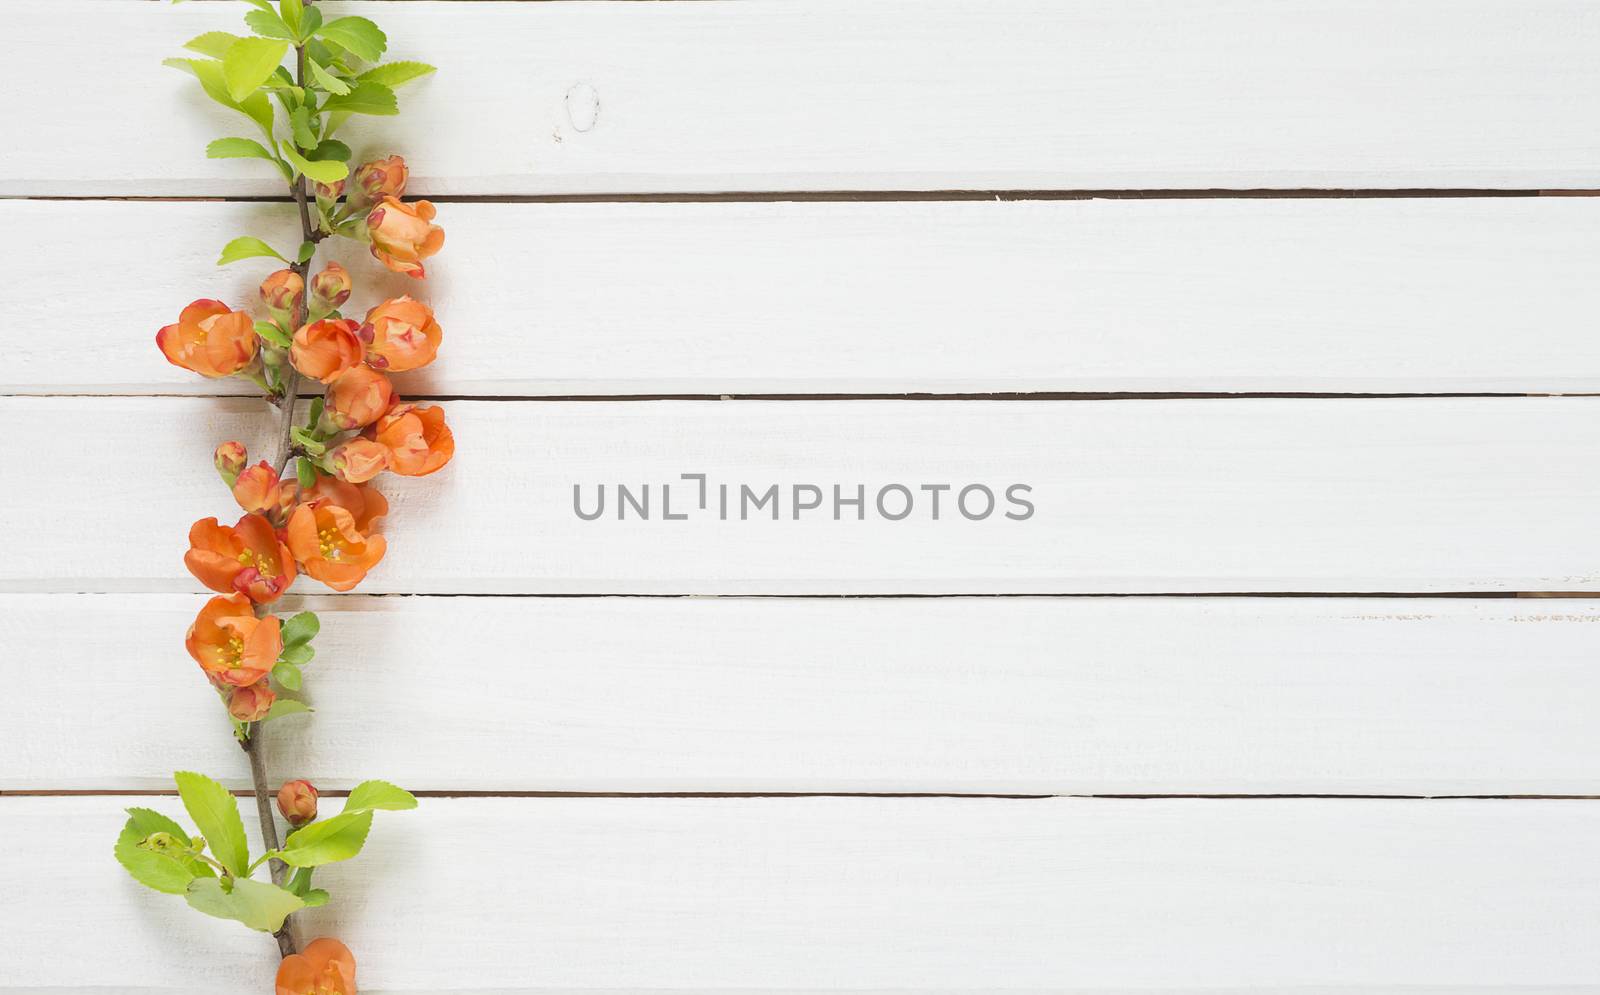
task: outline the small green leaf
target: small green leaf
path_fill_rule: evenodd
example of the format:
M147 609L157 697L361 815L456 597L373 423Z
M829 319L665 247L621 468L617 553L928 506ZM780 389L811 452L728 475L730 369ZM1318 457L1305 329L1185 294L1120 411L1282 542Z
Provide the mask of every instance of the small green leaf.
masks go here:
M295 615L281 626L281 639L285 646L293 646L310 642L320 632L320 621L316 614L306 610Z
M298 37L302 30L302 17L304 8L301 0L279 0L279 13L282 20Z
M235 799L221 784L203 775L192 772L177 772L174 776L184 806L208 844L213 856L235 877L242 876L248 864L248 845Z
M306 908L312 908L319 907L327 903L330 897L328 892L323 889L309 889L303 897L304 904Z
M333 160L348 163L352 156L350 148L340 141L329 139L319 143L316 148L307 154L307 158L314 161L324 161Z
M299 668L291 663L279 662L272 668L271 675L286 690L297 692L302 689L302 674Z
M314 487L316 483L316 471L308 460L301 458L296 461L296 471L298 483L301 489L308 490Z
M326 445L307 430L299 426L290 426L290 437L298 446L311 456L322 456L327 450Z
M292 665L301 666L309 663L315 657L315 650L311 645L303 643L285 648L280 655L280 659Z
M279 66L288 50L288 42L266 38L242 38L231 46L222 61L224 76L229 94L235 101L243 102L267 80Z
M207 158L245 158L252 157L276 161L272 153L259 143L251 139L231 137L214 140L207 145Z
M317 32L318 36L343 48L365 61L374 62L380 59L387 46L386 34L374 23L363 17L349 16L336 19L321 26Z
M296 169L310 179L324 183L333 183L346 178L349 174L348 165L337 160L311 161L301 155L287 140L279 145L284 155Z
M273 884L242 878L233 881L231 890L225 890L220 879L197 879L188 885L186 897L189 905L199 911L218 918L236 920L255 930L271 933L281 929L285 918L306 905L302 899Z
M317 85L331 94L342 95L350 93L351 89L349 84L333 75L314 60L308 59L307 65L310 75Z
M323 106L324 111L342 113L359 113L371 115L394 115L398 113L398 102L392 90L381 84L362 80L354 86L348 95L331 95Z
M262 720L268 721L288 715L309 712L313 710L308 705L300 701L281 697L276 699Z
M391 783L380 780L369 780L358 785L351 791L343 809L345 813L374 810L386 810L395 811L415 809L418 803L416 798L409 792Z
M295 144L302 149L310 149L315 147L318 141L311 123L311 111L305 107L294 108L290 115L290 124Z
M282 850L282 859L291 866L308 867L346 860L357 855L361 850L370 831L373 816L370 810L355 812L344 812L337 816L310 824L290 834Z
M269 6L263 6L260 10L247 13L243 16L248 26L259 35L273 39L296 40L295 34Z
M396 87L436 71L435 67L422 62L412 61L396 61L374 67L356 77L357 82L372 82L392 88Z
M222 59L230 47L239 40L239 36L227 32L217 31L209 31L187 41L182 47L216 59Z
M309 7L304 10L300 27L300 40L308 42L323 23L324 19L321 10L316 7Z
M296 262L303 264L307 262L314 256L316 249L316 244L309 240L302 243L297 253Z
M157 832L167 833L184 846L191 846L190 838L177 823L163 815L148 809L129 808L130 817L119 836L114 851L117 860L135 880L156 891L171 894L183 894L192 880L199 876L191 867L192 862L144 848L140 844L148 837ZM210 870L201 864L208 876Z
M255 333L261 338L280 348L289 348L292 344L290 337L273 323L262 321L255 321Z
M224 74L223 63L207 59L172 58L163 60L163 65L189 72L199 80L204 91L215 101L249 117L260 127L265 135L271 138L274 117L271 105L265 93L254 93L241 102L231 95Z
M250 236L241 236L230 241L223 249L217 265L226 265L243 259L266 256L288 262L285 258L261 239Z
M315 635L318 627L314 613L308 612L303 612L293 617L284 627L283 638L285 643L300 641L305 641ZM305 427L309 430L315 430L325 406L324 398L319 395L313 399L309 406L308 415ZM312 627L310 633L305 639L291 640L289 636L289 631L294 625L296 620L307 616L311 619Z

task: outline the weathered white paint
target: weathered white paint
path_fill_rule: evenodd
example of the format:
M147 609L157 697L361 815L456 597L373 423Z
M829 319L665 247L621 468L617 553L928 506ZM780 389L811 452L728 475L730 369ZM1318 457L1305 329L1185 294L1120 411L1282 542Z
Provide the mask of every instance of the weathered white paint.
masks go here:
M347 787L377 771L418 790L1073 793L1589 794L1600 792L1599 669L1593 660L1600 601L1348 599L560 599L297 597L280 610L317 609L324 623L306 685L317 714L274 722L267 737L276 770L312 776L321 787ZM195 766L247 789L250 774L214 695L180 646L202 598L191 595L6 595L0 597L4 683L27 690L25 707L9 708L0 748L0 789L169 789L173 764Z
M409 393L529 395L1047 391L1600 391L1599 283L1591 270L1600 253L1600 201L1580 198L1508 199L696 204L448 204L440 212L449 243L423 283L383 273L351 242L334 245L359 281L352 314L386 297L413 292L436 307L447 337L438 362L399 383ZM291 206L273 204L0 202L0 229L92 233L96 254L117 264L94 269L93 293L83 293L81 239L0 240L0 270L13 285L28 288L0 318L8 336L0 393L250 392L248 381L208 381L168 364L152 345L153 330L198 296L250 307L269 264L258 260L218 270L215 256L230 236L253 231L288 249L299 236Z
M1579 591L1598 590L1600 398L1434 399L1336 400L680 402L454 402L446 406L459 443L455 464L432 478L382 481L393 502L390 556L362 585L366 593L1007 593ZM234 437L254 446L271 428L262 401L198 398L7 398L0 408L10 438L30 440L39 457L0 463L0 520L19 523L0 562L0 589L11 591L196 590L181 562L189 523L203 516L239 514L209 465L214 445ZM652 484L652 520L618 520L617 484ZM879 519L873 496L893 482L911 489L916 511L900 522ZM953 510L956 490L987 485L998 498L990 518L971 522ZM757 498L779 485L781 506L738 521L742 484ZM791 519L793 484L823 487L823 510ZM832 519L834 485L846 499L864 488L866 521ZM609 486L605 516L584 522L574 512L574 485L581 485L587 512L601 483ZM1023 522L1003 494L1014 484L1030 485L1034 515ZM688 513L699 492L687 473L708 473L708 510ZM923 484L948 484L936 522ZM663 521L663 485L673 485L672 510L688 520ZM721 521L717 487L729 484L731 520ZM137 520L106 513L108 500L138 511ZM888 491L884 507L897 515L904 498ZM966 507L978 515L985 502L974 490Z
M1389 992L1428 984L1449 991L1600 984L1600 968L1589 954L1600 918L1600 863L1593 859L1600 805L1578 802L1336 800L1180 801L812 798L804 799L426 799L416 813L382 813L361 858L317 874L335 896L327 912L307 915L306 936L335 931L357 952L362 992L792 989L1273 991L1326 986ZM127 803L178 811L175 798L0 798L0 820L11 843L0 851L0 914L10 938L0 949L2 983L86 994L95 988L194 995L267 990L275 949L267 937L197 915L176 898L148 892L129 880L108 853ZM416 713L389 716L426 734Z
M1600 9L1582 0L1233 0L1227 3L1103 0L790 0L764 3L368 3L327 7L371 14L390 32L395 57L423 57L444 68L435 78L404 90L404 114L353 132L360 152L402 150L417 167L417 189L437 194L627 193L688 191L1383 187L1600 187L1600 137L1586 125L1600 99ZM0 194L276 194L279 180L266 165L202 159L207 140L250 123L208 103L189 79L159 64L193 34L238 25L239 8L116 0L7 0L0 5L10 37L68 39L97 57L75 66L72 86L60 86L60 49L48 44L17 46L0 65L0 92L11 94L0 158ZM586 132L568 114L574 85L591 86L603 110Z

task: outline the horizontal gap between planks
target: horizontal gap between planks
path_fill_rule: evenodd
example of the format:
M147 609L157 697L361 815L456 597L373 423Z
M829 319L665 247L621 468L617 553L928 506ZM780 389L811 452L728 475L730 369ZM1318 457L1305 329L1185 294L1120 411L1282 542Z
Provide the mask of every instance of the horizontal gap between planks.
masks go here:
M1269 391L1247 392L1153 391L1131 392L1014 391L1010 392L804 393L676 393L544 395L418 393L406 395L407 400L441 402L580 402L715 401L1101 401L1301 399L1329 400L1488 398L1569 397L1577 398L1600 397L1600 392L1357 392ZM109 399L128 398L157 398L229 400L252 397L248 394L204 394L169 392L127 392L101 393L67 392L0 392L0 397ZM314 396L314 392L301 393L302 400Z
M1600 795L1552 794L1441 794L1437 795L1342 793L1086 793L1034 794L934 792L609 792L513 790L505 791L483 790L462 791L434 790L411 792L420 799L497 798L558 799L735 799L860 798L889 800L939 798L983 799L1020 801L1062 798L1125 801L1156 800L1373 800L1418 801L1463 800L1506 801L1548 800L1563 801L1600 801ZM177 797L176 789L29 789L0 791L0 797L103 797L108 796ZM343 789L318 792L320 797L347 797L350 792ZM254 798L254 792L240 789L230 792L237 798Z
M1082 189L1044 190L990 189L924 191L915 190L875 191L869 190L682 193L556 194L497 195L489 194L419 195L436 204L475 203L497 204L858 202L1018 201L1051 200L1340 199L1439 199L1561 197L1600 197L1600 190L1571 190L1460 188L1312 188L1290 189L1253 188L1213 189ZM286 196L35 195L0 193L0 200L169 202L186 203L294 203Z

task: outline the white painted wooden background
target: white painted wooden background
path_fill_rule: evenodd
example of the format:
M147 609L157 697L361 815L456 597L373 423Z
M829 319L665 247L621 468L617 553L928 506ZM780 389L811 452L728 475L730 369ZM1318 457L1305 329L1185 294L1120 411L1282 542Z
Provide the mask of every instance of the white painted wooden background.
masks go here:
M1580 0L901 0L619 3L418 1L330 3L380 19L400 56L422 55L442 68L356 144L406 154L449 235L426 288L447 333L440 361L401 387L447 404L459 455L443 475L389 484L391 555L356 595L323 594L307 579L287 602L324 612L311 721L271 728L275 773L338 788L379 775L426 793L419 812L382 821L362 859L327 871L335 901L302 928L338 932L357 950L364 992L467 994L585 991L1600 991L1600 601L1600 418L1600 397L1600 379L1600 209L1580 192L1600 188L1600 6ZM0 519L10 524L0 562L0 991L193 995L267 990L272 943L135 886L108 855L125 805L190 766L245 786L249 772L179 641L200 600L180 561L187 523L232 506L208 468L215 442L263 430L261 403L169 367L151 346L153 331L196 295L247 303L261 270L211 264L232 233L292 230L268 171L200 154L233 123L158 61L243 7L120 0L0 0L0 395ZM571 485L664 483L697 471L734 484L1030 483L1032 520L577 521Z

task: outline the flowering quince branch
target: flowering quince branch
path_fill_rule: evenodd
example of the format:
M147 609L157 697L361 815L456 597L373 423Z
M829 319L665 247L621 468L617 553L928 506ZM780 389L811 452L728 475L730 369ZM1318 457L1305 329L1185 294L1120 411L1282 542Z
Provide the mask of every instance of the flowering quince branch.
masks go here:
M319 243L332 236L360 241L384 268L419 279L445 239L429 201L403 201L409 170L397 155L350 168L351 150L334 135L354 115L394 115L399 110L393 88L434 71L422 62L382 61L388 39L373 21L353 15L326 20L311 0L246 0L248 36L209 31L183 46L200 56L166 60L197 78L206 95L254 123L264 139L221 137L206 148L211 157L267 160L287 182L301 223L301 244L288 256L254 235L235 238L222 249L219 265L266 256L286 264L260 283L261 318L213 299L194 300L155 339L169 362L209 378L240 377L259 385L277 410L274 453L253 465L241 443L227 440L215 448L214 466L244 514L231 526L207 517L191 526L185 566L216 595L204 603L186 636L186 648L214 688L250 763L264 850L252 859L235 800L219 782L194 772L175 773L178 794L197 832L149 809L131 808L114 855L137 881L159 892L182 895L194 909L275 935L281 952L276 995L354 995L355 960L337 939L317 939L298 952L289 921L294 911L327 903L329 892L311 885L317 867L355 857L365 844L376 811L415 808L412 794L378 779L358 784L337 815L319 819L317 790L304 779L269 787L263 733L265 722L311 710L298 696L321 624L312 611L281 619L270 610L302 573L337 591L351 591L384 558L386 501L370 481L383 471L425 477L450 462L455 445L441 408L403 402L387 375L423 367L435 359L443 334L429 306L407 295L377 303L359 321L340 312L354 295L353 277L335 261L311 276ZM296 405L309 381L323 386L302 423ZM272 802L292 831L280 843ZM270 881L253 877L265 863Z

